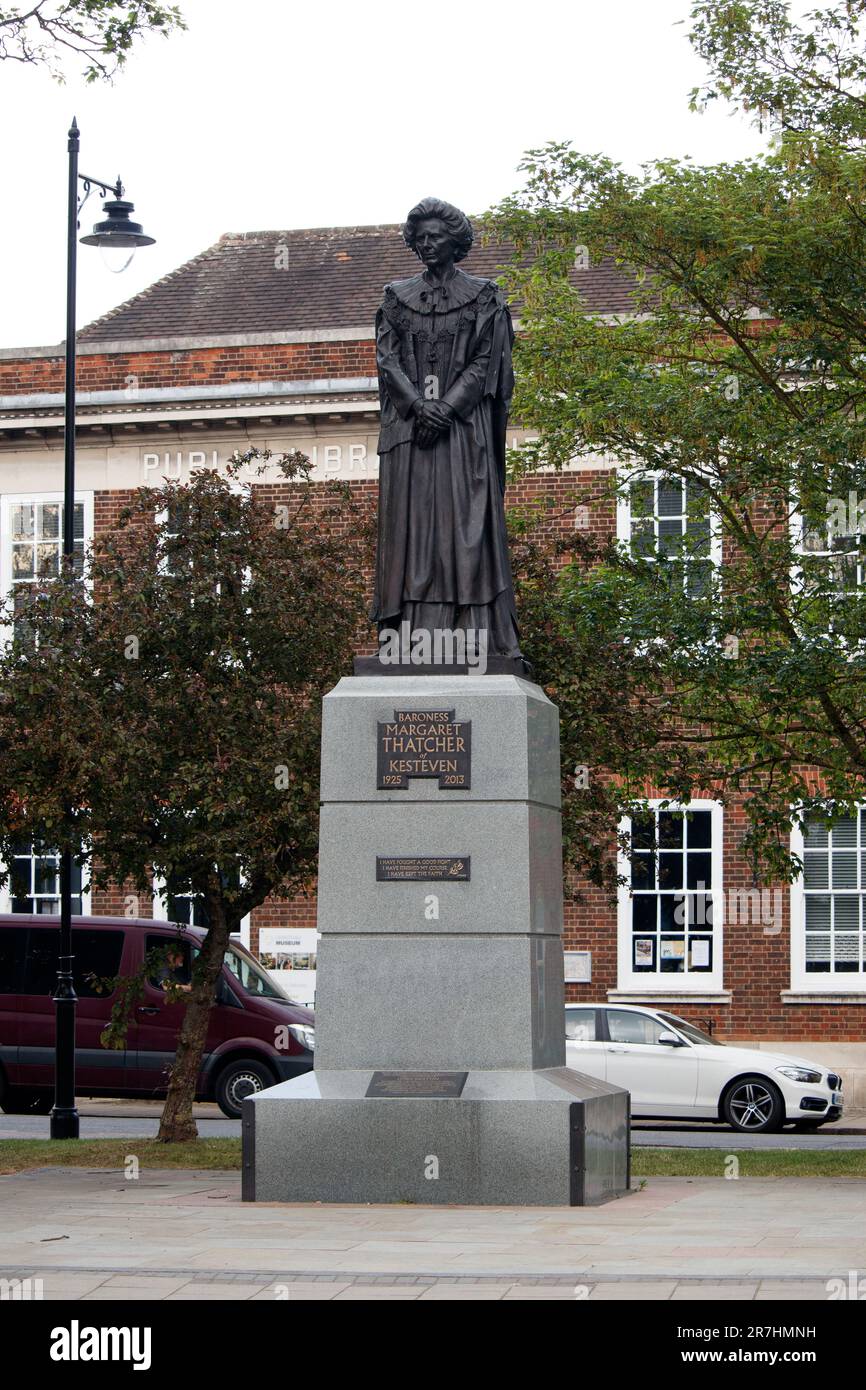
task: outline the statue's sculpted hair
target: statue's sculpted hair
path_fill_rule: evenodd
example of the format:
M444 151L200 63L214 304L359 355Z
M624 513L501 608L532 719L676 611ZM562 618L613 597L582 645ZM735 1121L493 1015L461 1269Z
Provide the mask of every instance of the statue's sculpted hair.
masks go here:
M473 230L469 220L463 212L446 201L431 196L420 201L408 214L402 232L405 243L411 250L415 251L418 222L431 218L437 218L445 224L454 244L455 250L454 261L460 261L466 256L473 242Z

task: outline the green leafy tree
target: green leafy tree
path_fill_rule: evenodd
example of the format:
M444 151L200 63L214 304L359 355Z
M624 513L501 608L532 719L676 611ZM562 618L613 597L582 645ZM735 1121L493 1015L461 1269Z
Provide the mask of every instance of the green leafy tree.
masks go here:
M704 109L714 101L727 100L751 115L760 128L805 137L810 141L818 137L839 144L858 144L866 127L866 64L861 27L866 8L865 0L850 0L810 11L796 20L786 0L700 0L692 6L691 42L697 53L706 60L711 73L707 82L692 92L692 109Z
M280 459L281 485L240 484L244 469L263 467L269 458L254 451L237 457L225 478L203 469L185 486L173 482L138 492L117 529L97 542L89 568L93 598L79 581L63 576L39 587L15 623L15 638L0 659L0 751L5 777L0 799L0 858L8 864L14 843L23 839L75 850L97 884L122 883L148 895L152 874L195 893L204 907L207 932L195 965L159 1135L163 1141L195 1137L192 1104L215 988L230 933L268 896L293 895L308 885L316 870L321 696L351 667L351 655L364 629L370 535L346 488L310 484L300 454Z
M788 852L791 817L819 807L841 815L866 795L866 551L866 251L863 45L833 68L835 32L849 40L862 5L843 5L810 32L790 27L784 5L696 5L697 45L718 68L708 89L773 113L782 137L764 157L699 169L687 161L658 160L632 175L605 158L556 143L527 154L523 189L491 212L486 231L516 245L509 287L522 302L514 415L540 437L513 459L515 472L602 458L618 465L607 482L575 476L575 500L609 508L628 494L633 518L631 545L599 540L551 561L556 584L530 586L548 613L533 653L539 674L555 686L567 742L573 729L602 787L593 796L566 783L567 844L610 871L610 849L595 838L604 799L626 809L650 782L685 800L705 789L744 798L748 821L743 843L759 872L789 876L798 868ZM588 313L572 267L610 260L632 284L632 312L605 317ZM621 706L636 699L634 720Z
M134 45L149 33L168 34L186 27L177 6L160 4L157 0L34 0L34 3L0 7L0 59L46 68L58 81L63 81L61 58L71 55L85 62L83 75L87 82L112 78L126 61Z
M627 644L619 629L619 597L616 583L587 582L591 573L598 580L603 559L613 557L613 547L573 529L575 507L605 506L611 490L603 483L588 489L576 484L572 498L509 511L508 519L523 650L538 680L559 708L563 806L563 843L565 863L580 876L612 892L619 881L613 847L628 849L612 832L620 815L638 807L645 783L668 773L670 759L664 739L665 711L656 694L659 662L652 643Z

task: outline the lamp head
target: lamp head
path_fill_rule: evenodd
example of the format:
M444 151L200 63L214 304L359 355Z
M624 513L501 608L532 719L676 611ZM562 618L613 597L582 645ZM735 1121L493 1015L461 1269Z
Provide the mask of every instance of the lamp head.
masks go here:
M130 214L135 210L132 202L118 198L110 198L103 204L106 219L95 224L91 234L80 238L82 244L99 247L110 269L121 270L126 268L138 248L154 244L156 239L144 234L141 224L131 221ZM119 251L122 264L113 264Z

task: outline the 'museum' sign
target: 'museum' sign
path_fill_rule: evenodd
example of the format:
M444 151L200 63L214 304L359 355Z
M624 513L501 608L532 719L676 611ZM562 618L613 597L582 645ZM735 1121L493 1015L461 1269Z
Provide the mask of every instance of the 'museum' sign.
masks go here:
M394 711L394 722L378 722L377 755L377 789L407 789L409 778L437 777L440 789L468 789L470 785L471 763L471 721L455 722L455 710L398 710Z

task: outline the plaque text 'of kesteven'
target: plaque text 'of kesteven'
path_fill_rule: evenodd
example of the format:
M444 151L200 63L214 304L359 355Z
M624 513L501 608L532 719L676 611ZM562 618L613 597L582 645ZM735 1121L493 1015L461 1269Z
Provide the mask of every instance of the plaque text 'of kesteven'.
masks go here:
M377 789L407 789L409 778L437 777L440 789L469 789L471 774L471 721L455 722L455 710L410 710L396 709L393 722L378 722L377 757Z

